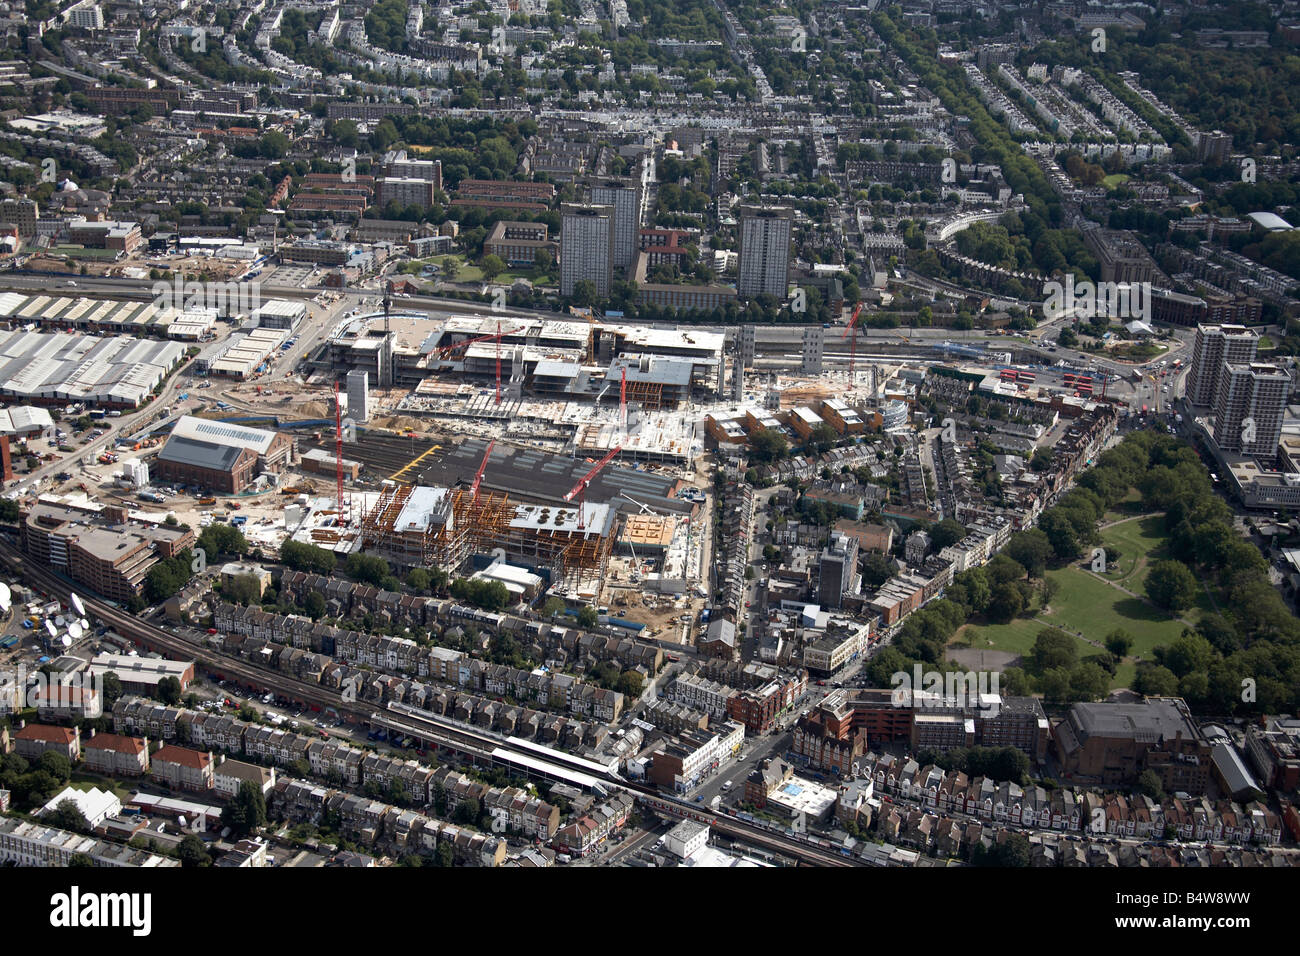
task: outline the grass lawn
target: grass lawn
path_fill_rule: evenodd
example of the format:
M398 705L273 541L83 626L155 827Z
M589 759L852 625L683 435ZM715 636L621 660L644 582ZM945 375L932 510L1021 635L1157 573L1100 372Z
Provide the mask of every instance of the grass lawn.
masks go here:
M1167 557L1164 551L1164 536L1161 516L1153 515L1125 521L1103 530L1101 535L1103 545L1120 550L1120 557L1115 567L1109 568L1106 577L1138 593L1142 593L1151 562Z
M107 790L111 788L124 805L130 798L130 790L122 786L121 783L91 772L78 770L71 775L69 785L78 791L88 791L92 789Z
M1038 618L1018 618L1006 624L989 624L967 625L960 629L955 637L956 643L948 645L950 651L965 645L972 630L976 632L977 638L971 649L999 650L1023 655L1029 653L1039 632L1048 625ZM1085 652L1081 646L1081 654Z
M1276 348L1276 346L1268 335L1261 335L1258 337L1257 348L1259 351L1270 350Z
M1101 184L1108 190L1112 190L1128 181L1131 178L1125 174L1112 174L1104 177Z
M1078 564L1046 572L1059 586L1048 611L1002 624L970 625L959 630L950 649L964 647L973 626L976 634L975 649L998 650L1021 655L1029 653L1040 630L1050 627L1059 628L1078 639L1080 659L1099 652L1107 634L1121 628L1133 635L1134 643L1129 656L1121 663L1111 683L1112 688L1131 686L1138 661L1151 658L1154 650L1180 637L1185 619L1176 618L1110 585L1108 579L1140 595L1151 563L1166 556L1161 515L1146 515L1127 520L1102 531L1102 543L1119 549L1122 555L1104 579ZM1202 612L1212 610L1208 595L1202 588L1196 605L1182 617L1194 623Z
M1059 626L1072 632L1080 632L1088 639L1101 643L1112 630L1123 628L1134 636L1135 642L1130 656L1147 657L1155 647L1168 643L1180 636L1184 627L1183 622L1111 586L1099 578L1077 566L1071 566L1058 571L1049 571L1048 575L1060 583L1060 589L1052 601L1050 613L1039 615L1039 620L1050 626Z
M1140 493L1135 489L1130 489L1129 493L1109 511L1104 514L1101 520L1102 525L1140 515L1145 513L1142 505Z

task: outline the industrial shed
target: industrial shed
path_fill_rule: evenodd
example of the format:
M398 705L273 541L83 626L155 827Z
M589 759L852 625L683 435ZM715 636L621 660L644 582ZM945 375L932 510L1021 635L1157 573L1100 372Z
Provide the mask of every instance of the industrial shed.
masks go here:
M188 416L181 416L155 462L154 473L162 479L193 484L224 493L238 493L251 486L263 473L278 474L292 462L293 448L292 438L278 432Z

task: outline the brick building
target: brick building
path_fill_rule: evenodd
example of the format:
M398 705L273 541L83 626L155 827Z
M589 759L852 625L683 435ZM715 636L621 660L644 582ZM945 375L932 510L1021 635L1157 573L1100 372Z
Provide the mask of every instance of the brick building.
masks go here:
M83 756L85 769L110 776L141 776L149 771L148 739L109 733L93 733L83 746Z
M173 788L195 791L205 791L213 789L215 782L213 756L211 752L201 752L168 744L154 754L151 761L151 776L156 780Z
M1065 780L1109 786L1131 786L1147 768L1156 771L1166 792L1182 791L1196 796L1205 792L1212 772L1212 750L1200 732L1182 698L1149 698L1136 703L1077 703L1054 729L1054 742Z
M290 437L278 432L184 416L177 422L153 467L155 474L163 480L182 482L229 494L239 493L249 487L260 474L281 472L293 462L294 443Z

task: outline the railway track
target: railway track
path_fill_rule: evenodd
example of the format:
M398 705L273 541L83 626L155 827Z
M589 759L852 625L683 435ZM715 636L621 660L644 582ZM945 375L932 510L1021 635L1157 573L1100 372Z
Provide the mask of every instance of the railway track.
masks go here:
M273 692L309 706L338 713L368 727L377 708L373 703L345 701L339 693L279 673L263 670L159 628L101 600L77 591L88 613L146 649L182 659L191 659L216 673L250 687ZM862 865L829 849L789 837L725 815L709 813L707 823L722 836L756 845L808 865L840 867ZM495 748L509 749L507 741L478 732L405 714L402 719L419 723L425 730L424 736L436 745L487 760ZM75 587L48 568L34 564L8 540L0 538L0 560L12 574L67 603ZM671 805L669 812L682 817L700 817L699 808L667 796L650 787L609 774L601 782L610 788L620 788L654 805ZM564 766L565 755L557 751L551 759Z

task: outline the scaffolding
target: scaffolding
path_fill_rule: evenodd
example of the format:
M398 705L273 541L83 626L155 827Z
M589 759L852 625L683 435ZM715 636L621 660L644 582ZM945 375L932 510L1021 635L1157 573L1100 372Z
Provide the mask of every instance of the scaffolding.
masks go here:
M460 520L462 493L389 482L385 482L373 507L363 510L361 524L363 548L399 565L408 567L439 566L453 573L459 571L469 556L470 530L467 522ZM410 508L417 512L405 518L404 524L399 524Z
M438 489L386 482L373 506L363 510L360 522L363 548L403 567L438 566L453 574L463 573L472 556L491 554L499 548L508 560L550 570L552 584L574 589L585 581L603 582L613 545L613 510L606 505L586 505L587 510L603 517L582 530L576 527L576 508L513 504L505 494L481 490L477 501L468 489Z

